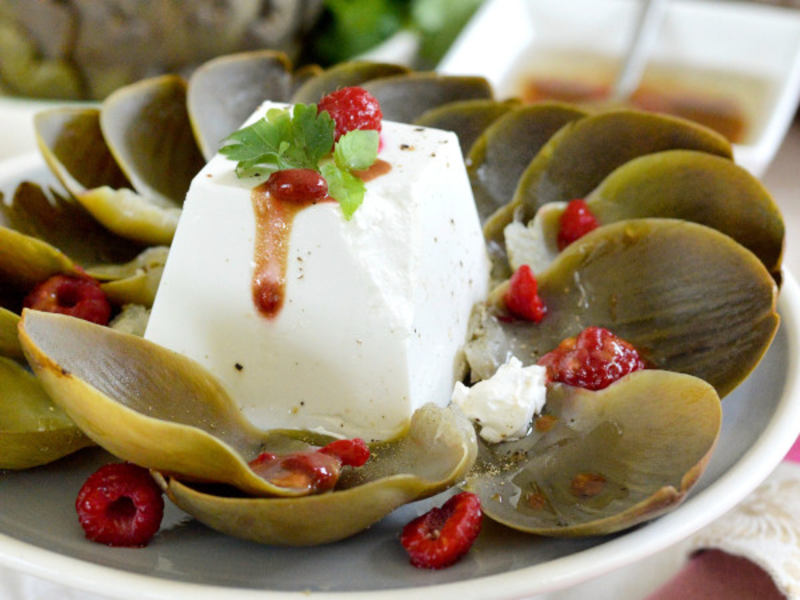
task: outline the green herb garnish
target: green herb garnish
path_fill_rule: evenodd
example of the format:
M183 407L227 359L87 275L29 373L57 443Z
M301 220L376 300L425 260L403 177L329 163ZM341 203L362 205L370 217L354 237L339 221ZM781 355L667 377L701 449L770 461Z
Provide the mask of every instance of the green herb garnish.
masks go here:
M335 122L326 111L318 113L316 105L296 104L291 111L284 109L270 109L263 118L248 126L233 133L224 140L219 152L237 163L236 172L238 177L265 176L279 170L298 168L313 169L321 173L328 183L329 195L338 201L346 219L350 219L363 200L366 189L362 180L351 172L369 168L377 158L379 139L378 132L373 130L354 130L342 136L334 147Z

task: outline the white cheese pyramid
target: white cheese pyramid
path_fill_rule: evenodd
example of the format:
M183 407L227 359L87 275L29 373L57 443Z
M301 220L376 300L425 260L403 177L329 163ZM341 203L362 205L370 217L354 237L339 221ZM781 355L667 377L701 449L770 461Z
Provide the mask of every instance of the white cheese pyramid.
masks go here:
M193 179L147 328L146 338L197 360L219 378L248 418L260 428L307 429L370 441L395 437L404 433L414 410L429 401L445 406L463 369L461 353L471 307L487 295L489 262L457 138L453 133L384 121L379 158L391 164L391 171L368 182L365 200L348 222L336 202L324 202L302 209L296 216L290 233L284 306L273 319L259 313L252 300L255 222L251 190L265 179L236 177L234 162L219 154ZM282 106L266 102L248 122L264 115L267 109Z

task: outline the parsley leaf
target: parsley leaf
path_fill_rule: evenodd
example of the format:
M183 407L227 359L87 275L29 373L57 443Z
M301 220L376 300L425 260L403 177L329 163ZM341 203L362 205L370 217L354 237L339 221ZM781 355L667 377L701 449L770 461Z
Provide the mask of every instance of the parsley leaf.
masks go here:
M333 146L335 123L328 113L324 111L318 114L315 105L296 104L291 113L284 109L270 109L263 118L233 133L224 140L219 152L228 158L237 162L236 171L239 177L267 175L277 170L296 168L307 168L319 170L318 164L320 159L331 151Z
M333 153L336 164L349 170L363 170L368 168L376 161L379 144L379 133L374 130L353 130L342 136L337 143Z
M339 202L342 212L346 220L350 220L356 210L363 202L366 189L363 181L351 173L346 169L340 167L334 163L327 163L322 165L321 172L328 184L329 191L329 195Z
M335 122L327 111L317 112L317 106L313 104L309 105L298 104L294 106L292 123L294 130L294 141L298 148L303 147L309 163L308 168L317 168L318 162L331 151L334 141Z
M335 123L327 111L318 112L315 104L297 104L291 111L284 109L269 109L264 118L233 133L224 140L219 152L229 159L237 162L236 171L238 177L265 176L279 170L298 168L312 169L320 172L328 184L329 195L339 202L345 219L349 220L357 208L362 204L366 190L364 182L351 172L369 168L376 161L379 144L379 132L372 130L354 130L342 136L334 147ZM332 154L333 161L323 160Z

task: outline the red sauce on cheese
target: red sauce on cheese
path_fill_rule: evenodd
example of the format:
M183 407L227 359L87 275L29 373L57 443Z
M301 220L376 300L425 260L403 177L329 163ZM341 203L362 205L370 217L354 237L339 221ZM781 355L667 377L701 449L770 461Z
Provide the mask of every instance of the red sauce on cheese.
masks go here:
M275 172L269 180L253 189L251 196L256 224L254 259L255 265L251 284L253 301L258 311L267 318L274 318L279 314L285 299L286 276L291 228L297 213L306 207L322 202L336 202L329 194L326 183L322 188L316 180L320 175L314 171L303 169L294 169ZM379 159L367 170L355 172L365 183L391 171L391 164Z

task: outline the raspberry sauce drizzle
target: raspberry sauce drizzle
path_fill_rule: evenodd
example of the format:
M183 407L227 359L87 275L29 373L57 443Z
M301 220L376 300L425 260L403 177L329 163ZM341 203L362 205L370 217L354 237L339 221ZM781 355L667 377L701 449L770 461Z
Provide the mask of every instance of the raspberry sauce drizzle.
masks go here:
M265 183L253 189L251 196L255 215L256 227L254 258L255 265L252 282L253 302L260 313L267 318L275 318L284 304L286 276L291 229L296 214L305 207L321 202L336 201L328 195L322 198L313 198L300 201L286 201L271 195Z
M276 186L272 178L252 190L251 196L256 224L254 255L255 266L251 283L253 301L256 308L264 317L272 319L278 315L284 303L288 260L290 234L295 217L299 211L309 206L322 202L337 202L325 191L323 196L318 192L319 188L306 186L303 182L285 198L275 195ZM353 172L366 183L391 171L391 164L379 158L366 170ZM303 188L311 190L305 196L296 191ZM285 175L288 171L278 171L274 176L278 174ZM307 173L302 175L305 178L311 176Z
M359 178L366 183L388 173L391 169L391 164L386 161L378 158L368 169L352 172Z

